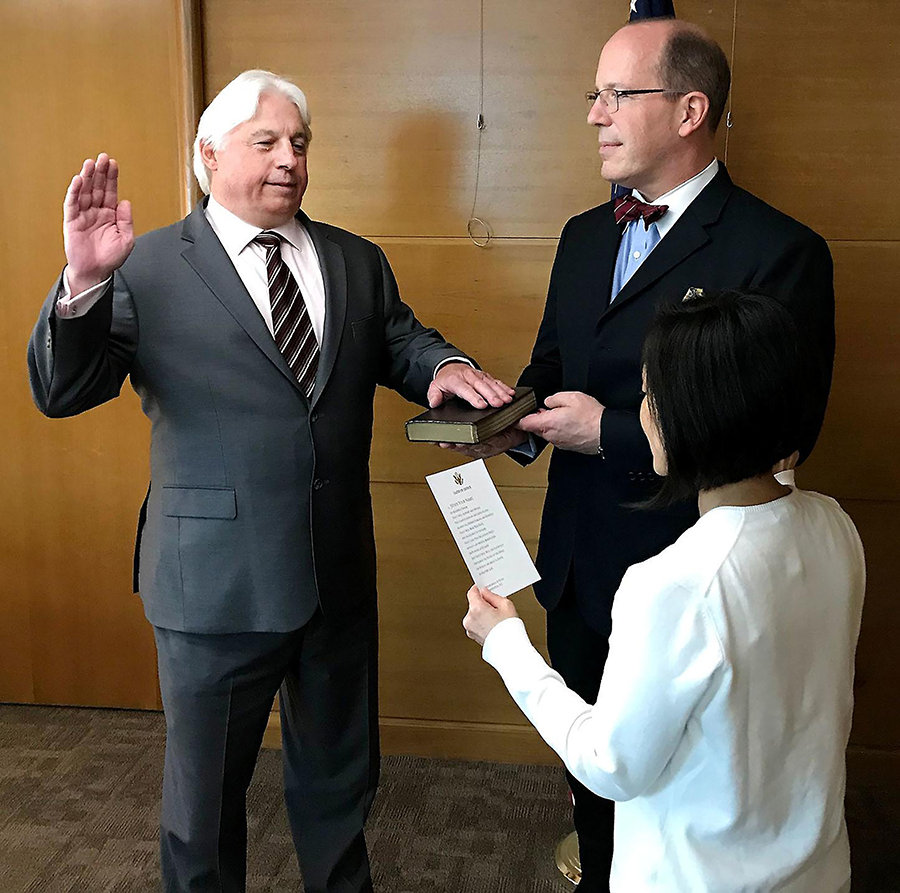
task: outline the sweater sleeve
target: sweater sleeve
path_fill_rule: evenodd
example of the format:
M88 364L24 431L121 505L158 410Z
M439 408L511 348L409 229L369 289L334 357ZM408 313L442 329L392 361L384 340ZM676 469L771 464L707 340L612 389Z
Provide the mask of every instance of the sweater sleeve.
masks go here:
M486 639L482 657L496 669L519 707L576 778L601 797L621 801L632 799L652 787L677 749L691 715L708 690L725 657L701 595L670 585L655 585L651 575L636 566L628 571L615 598L610 649L596 704L588 704L566 686L561 676L550 668L531 644L521 620L511 619L498 624Z

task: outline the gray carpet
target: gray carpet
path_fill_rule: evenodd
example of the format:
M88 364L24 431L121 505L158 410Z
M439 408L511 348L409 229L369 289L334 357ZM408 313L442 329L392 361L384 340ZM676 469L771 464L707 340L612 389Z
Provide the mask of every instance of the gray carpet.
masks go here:
M12 706L0 709L0 893L140 893L158 890L157 841L158 801L164 749L164 722L160 713ZM558 874L551 856L555 842L569 830L565 779L555 768L392 757L383 758L381 786L366 829L377 893L525 893L564 893L575 889ZM248 798L249 831L248 892L293 893L303 889L282 801L280 753L263 750Z
M0 893L141 893L158 890L157 843L158 796L164 747L164 726L161 714L0 705ZM559 769L388 756L383 760L382 783L366 830L377 893L572 893L573 889L554 869L552 847L570 828L564 778ZM263 750L249 796L249 842L248 889L254 893L296 893L303 890L281 797L280 754ZM849 785L847 809L854 863L854 893L900 893L900 793L895 791Z

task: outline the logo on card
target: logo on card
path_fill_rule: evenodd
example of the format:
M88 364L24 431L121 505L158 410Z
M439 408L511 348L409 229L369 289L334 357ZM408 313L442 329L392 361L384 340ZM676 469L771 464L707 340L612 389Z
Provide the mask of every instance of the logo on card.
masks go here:
M453 480L457 485L461 485L465 482L463 476L458 472L453 473Z

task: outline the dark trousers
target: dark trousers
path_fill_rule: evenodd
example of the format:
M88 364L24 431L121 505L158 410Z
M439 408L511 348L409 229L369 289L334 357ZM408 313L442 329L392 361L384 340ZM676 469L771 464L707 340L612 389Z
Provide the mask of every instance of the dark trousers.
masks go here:
M552 666L563 678L568 686L591 705L596 701L603 670L608 654L608 632L601 633L586 624L577 607L573 576L571 572L559 605L547 613L547 644ZM574 798L573 820L578 837L582 879L578 886L579 893L608 893L613 847L614 803L595 795L567 771L566 775Z
M378 781L379 757L377 722L377 625L373 615L350 624L330 625L319 612L301 629L288 633L192 634L155 628L160 680L167 730L160 832L162 883L166 893L244 893L246 880L246 795L276 692L280 692L285 803L307 893L366 893L373 890L363 830Z

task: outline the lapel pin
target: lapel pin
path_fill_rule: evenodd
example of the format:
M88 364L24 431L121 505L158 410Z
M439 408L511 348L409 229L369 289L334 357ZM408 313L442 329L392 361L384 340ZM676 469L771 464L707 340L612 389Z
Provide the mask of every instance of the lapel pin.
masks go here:
M691 300L704 296L704 289L697 287L689 287L681 301L684 302Z

